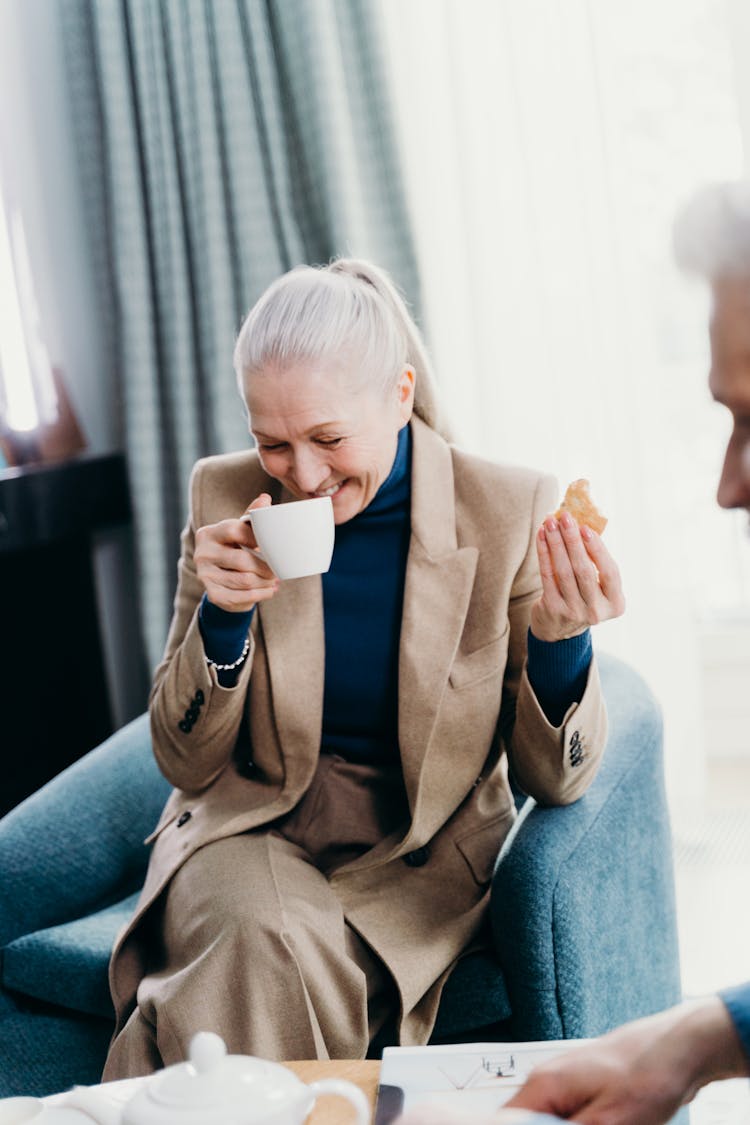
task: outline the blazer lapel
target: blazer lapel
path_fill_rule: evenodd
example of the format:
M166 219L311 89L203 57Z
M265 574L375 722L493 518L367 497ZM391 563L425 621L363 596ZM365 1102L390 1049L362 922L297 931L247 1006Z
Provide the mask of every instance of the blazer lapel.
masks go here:
M281 746L286 774L285 788L309 784L319 757L322 722L325 658L322 585L319 574L283 582L275 597L259 604L257 609L270 676L273 712ZM295 498L282 488L280 502L288 502Z
M424 761L441 700L463 629L471 595L478 557L477 547L457 547L452 458L448 445L416 417L411 422L413 439L411 516L412 531L407 564L399 655L399 740L406 789L414 822L419 811ZM418 827L413 822L411 835Z

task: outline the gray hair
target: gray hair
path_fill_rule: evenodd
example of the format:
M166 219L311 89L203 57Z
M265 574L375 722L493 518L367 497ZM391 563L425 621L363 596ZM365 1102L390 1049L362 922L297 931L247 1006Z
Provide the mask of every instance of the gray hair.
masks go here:
M681 268L711 281L724 277L750 278L750 181L737 181L706 186L694 194L678 214L674 224L673 237L676 260Z
M447 439L451 436L441 416L432 369L423 338L395 284L386 272L367 261L340 258L323 267L300 266L286 273L269 286L249 312L239 332L234 351L234 366L241 395L245 396L245 382L252 374L269 369L283 370L298 363L325 362L340 368L345 363L359 385L381 390L384 396L396 385L406 365L415 368L415 413Z

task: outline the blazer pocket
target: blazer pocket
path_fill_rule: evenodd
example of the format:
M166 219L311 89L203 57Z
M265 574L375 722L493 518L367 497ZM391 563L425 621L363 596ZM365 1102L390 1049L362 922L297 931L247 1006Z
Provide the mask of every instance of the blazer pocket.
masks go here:
M504 632L498 637L470 653L464 655L458 654L450 671L449 682L454 689L460 690L499 672L504 665L504 659L508 649L510 626L508 623Z
M481 886L490 882L501 847L514 818L514 808L510 807L499 816L455 840L455 844L465 860L476 882Z

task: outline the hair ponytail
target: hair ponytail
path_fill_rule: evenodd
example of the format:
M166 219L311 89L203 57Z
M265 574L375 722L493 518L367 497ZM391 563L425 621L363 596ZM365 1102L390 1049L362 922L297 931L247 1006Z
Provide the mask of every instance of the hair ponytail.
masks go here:
M364 259L339 258L332 261L327 268L329 272L347 275L371 286L384 302L404 337L406 345L406 363L415 370L415 388L414 411L418 417L447 440L452 440L452 436L439 401L436 382L432 367L422 335L398 289L386 271Z

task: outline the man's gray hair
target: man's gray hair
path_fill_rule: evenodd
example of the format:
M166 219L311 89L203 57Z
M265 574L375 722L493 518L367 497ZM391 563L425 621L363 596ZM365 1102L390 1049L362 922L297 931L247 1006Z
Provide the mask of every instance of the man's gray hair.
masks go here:
M713 281L722 277L750 278L750 181L736 181L706 186L694 194L678 214L674 224L673 236L676 260L682 269Z
M431 366L422 336L396 286L385 271L364 260L340 258L320 267L300 266L281 276L267 288L245 318L234 348L234 366L241 395L246 398L246 382L253 374L271 370L280 372L299 364L322 364L351 374L353 387L370 387L386 395L397 383L407 364L415 369L415 413L447 438L449 432L441 419Z

